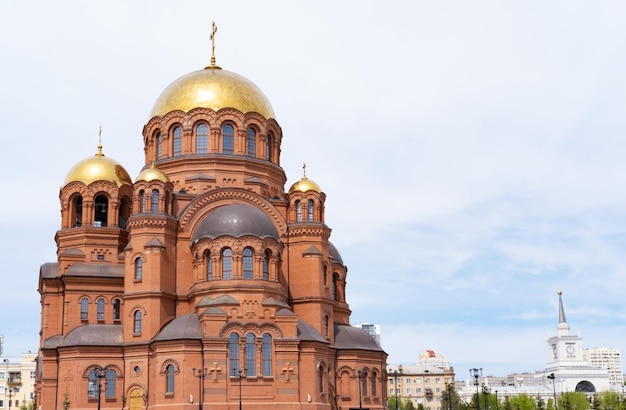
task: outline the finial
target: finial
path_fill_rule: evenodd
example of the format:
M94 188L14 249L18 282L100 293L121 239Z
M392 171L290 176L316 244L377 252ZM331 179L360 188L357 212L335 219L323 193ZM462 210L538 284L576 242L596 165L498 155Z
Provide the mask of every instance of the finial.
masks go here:
M102 132L102 128L100 125L99 130L99 136L98 151L96 155L96 156L101 157L105 155L102 152L102 145L101 138Z
M215 21L212 21L212 29L210 37L210 39L212 43L212 48L211 65L214 66L216 65L215 52L215 35L218 29L216 24Z
M557 294L560 298L562 295L562 291L557 291Z
M304 179L308 178L306 176L306 163L303 163L303 179Z

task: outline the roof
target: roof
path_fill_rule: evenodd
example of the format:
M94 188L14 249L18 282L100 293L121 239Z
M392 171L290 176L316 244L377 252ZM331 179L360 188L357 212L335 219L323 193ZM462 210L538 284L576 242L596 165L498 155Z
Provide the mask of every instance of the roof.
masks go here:
M158 341L182 339L202 339L203 335L200 321L196 313L191 313L177 318L168 323L158 334L154 339L154 341Z
M335 347L338 349L355 349L364 350L383 351L372 336L368 333L365 330L347 325L335 325Z
M223 235L233 236L237 238L246 235L252 235L260 238L271 237L277 240L279 239L278 233L270 218L261 210L253 206L244 204L231 204L219 207L211 212L197 227L193 233L192 239L196 241L204 237L208 237L213 239Z
M59 345L59 347L78 346L85 346L89 345L94 346L121 346L123 343L123 325L90 324L89 324L78 327L67 334Z

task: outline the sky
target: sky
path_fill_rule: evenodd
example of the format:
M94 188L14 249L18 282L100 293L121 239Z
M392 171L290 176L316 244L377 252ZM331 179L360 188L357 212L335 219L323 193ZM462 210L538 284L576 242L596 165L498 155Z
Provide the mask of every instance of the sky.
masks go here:
M455 368L458 380L469 378L468 368L482 368L486 376L543 369L550 358L546 339L556 334L560 290L572 333L582 335L584 347L613 347L626 353L626 160L626 3L621 1L367 1L105 1L5 1L0 4L0 172L4 175L5 199L0 207L0 253L3 288L0 304L0 335L4 335L4 357L38 350L40 318L38 275L40 264L56 261L54 235L60 227L59 189L72 165L95 154L101 126L104 154L120 162L134 178L143 166L142 129L159 94L176 78L209 65L211 21L218 25L215 50L218 66L245 76L262 89L271 102L283 133L281 164L288 176L286 188L302 177L302 166L326 194L326 222L332 230L331 239L348 267L347 294L352 323L369 322L381 325L382 343L391 364L414 364L425 348L441 353Z

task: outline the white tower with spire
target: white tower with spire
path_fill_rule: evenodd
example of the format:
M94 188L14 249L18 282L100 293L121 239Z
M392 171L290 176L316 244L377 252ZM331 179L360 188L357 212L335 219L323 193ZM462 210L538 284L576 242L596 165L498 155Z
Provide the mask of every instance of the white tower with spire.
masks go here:
M542 378L545 384L556 383L556 393L579 391L589 394L609 390L609 377L607 369L591 366L589 362L585 360L581 335L570 335L570 327L566 320L562 298L562 292L559 290L559 321L556 335L548 339L550 359L545 370L536 374L536 378Z

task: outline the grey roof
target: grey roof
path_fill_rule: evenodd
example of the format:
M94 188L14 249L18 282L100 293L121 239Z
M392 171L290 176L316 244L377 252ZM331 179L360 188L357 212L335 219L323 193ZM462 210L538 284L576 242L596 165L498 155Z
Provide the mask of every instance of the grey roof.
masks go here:
M76 263L68 269L65 275L68 276L83 276L106 277L115 277L124 278L124 265L120 264L85 263Z
M123 325L118 325L88 324L79 327L73 330L65 336L63 342L59 344L60 347L75 346L84 346L88 345L95 346L121 346L123 342Z
M58 263L54 262L50 262L52 263L46 263L42 265L40 269L42 279L43 278L52 278L57 277L60 275L59 271L59 267Z
M271 237L278 240L279 236L275 227L270 219L264 212L257 208L249 205L241 204L232 204L218 207L206 217L198 226L192 236L192 240L195 241L205 237L214 238L224 235L239 237L246 235L252 235L260 238Z
M192 176L186 179L185 178L185 182L204 181L215 182L216 180L215 176L211 176L201 173Z
M159 333L154 339L154 341L174 340L181 339L202 339L203 335L200 321L196 313L191 313L177 318L168 323Z
M329 343L314 327L303 320L298 318L297 323L297 335L299 339L309 341L314 341L326 343Z
M70 249L66 249L60 254L65 255L70 255L83 256L85 255L84 252L79 249L73 248L68 248Z
M229 305L240 305L240 302L229 295L225 294L224 295L214 298L203 297L197 306L206 306Z
M310 245L303 253L303 255L320 255L322 254L320 250L316 247L314 245Z
M165 246L158 238L154 237L151 240L144 245L145 248L152 247L156 247L165 248Z
M343 260L338 250L337 249L333 244L329 242L329 256L335 261L343 265Z
M279 301L273 297L269 297L262 302L262 306L268 306L279 307L283 308L290 309L290 307L287 303Z
M347 325L335 325L334 329L335 331L335 347L338 349L357 349L362 350L383 351L381 347L378 345L373 337L363 329L354 327Z
M56 335L44 341L43 349L44 348L56 349L63 341L63 335Z

